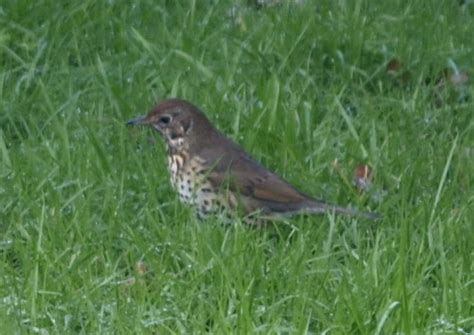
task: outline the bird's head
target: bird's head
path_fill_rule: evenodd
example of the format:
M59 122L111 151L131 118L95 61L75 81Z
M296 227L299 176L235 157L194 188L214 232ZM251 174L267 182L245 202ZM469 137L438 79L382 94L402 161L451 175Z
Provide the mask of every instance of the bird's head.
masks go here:
M187 142L192 141L192 136L201 129L205 130L210 124L204 114L196 107L187 101L178 99L169 99L161 102L146 115L137 117L128 121L126 125L147 125L159 132L171 149L177 149L183 146Z

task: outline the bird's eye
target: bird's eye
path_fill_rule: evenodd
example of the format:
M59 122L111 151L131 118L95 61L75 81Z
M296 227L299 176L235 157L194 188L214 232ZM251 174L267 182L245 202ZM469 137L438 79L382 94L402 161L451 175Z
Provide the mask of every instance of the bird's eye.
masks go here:
M158 121L160 125L166 125L170 123L171 119L171 117L169 116L161 116Z

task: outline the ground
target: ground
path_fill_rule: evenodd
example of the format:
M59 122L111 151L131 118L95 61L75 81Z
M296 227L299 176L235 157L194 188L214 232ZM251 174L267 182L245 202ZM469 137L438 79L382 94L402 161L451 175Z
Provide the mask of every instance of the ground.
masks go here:
M473 331L474 142L473 61L474 2L470 1L269 1L153 1L127 2L89 0L76 2L16 0L0 4L0 322L4 334L66 334L195 333L468 334ZM240 224L226 225L216 219L198 220L191 210L181 205L169 184L164 147L152 130L126 128L125 121L148 111L160 98L183 97L201 107L218 128L246 148L254 157L308 194L339 204L382 214L379 222L330 216L298 217L257 229ZM357 188L353 183L354 171L367 171L369 187Z

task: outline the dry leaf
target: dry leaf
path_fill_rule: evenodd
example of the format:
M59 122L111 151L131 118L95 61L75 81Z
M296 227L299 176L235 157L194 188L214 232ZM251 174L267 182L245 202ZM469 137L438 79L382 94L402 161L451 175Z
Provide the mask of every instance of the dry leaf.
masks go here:
M136 270L138 274L142 276L146 274L148 271L148 269L146 265L143 261L138 261L135 265Z
M362 165L358 166L354 172L353 179L353 184L360 192L364 192L368 191L371 186L372 172L369 167L370 166L363 164L365 165Z
M387 63L386 68L386 73L390 75L394 75L398 73L401 69L402 68L402 64L399 59L393 58Z

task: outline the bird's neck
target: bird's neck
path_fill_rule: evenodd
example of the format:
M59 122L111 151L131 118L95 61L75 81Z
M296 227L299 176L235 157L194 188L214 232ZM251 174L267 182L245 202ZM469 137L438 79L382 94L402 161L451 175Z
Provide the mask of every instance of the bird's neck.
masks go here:
M167 139L166 143L168 154L172 155L183 151L188 151L188 146L184 138L182 137L176 137L178 138L171 139Z

